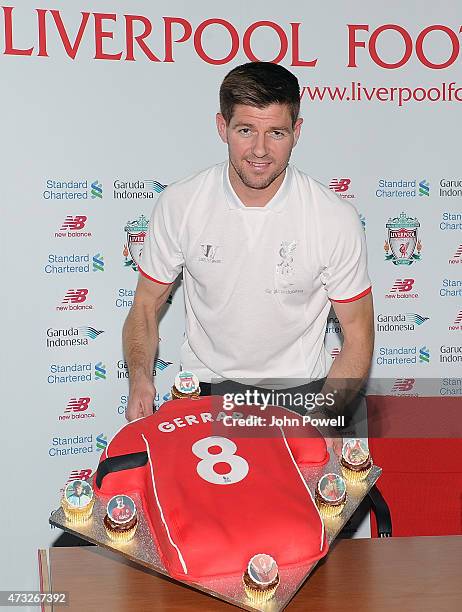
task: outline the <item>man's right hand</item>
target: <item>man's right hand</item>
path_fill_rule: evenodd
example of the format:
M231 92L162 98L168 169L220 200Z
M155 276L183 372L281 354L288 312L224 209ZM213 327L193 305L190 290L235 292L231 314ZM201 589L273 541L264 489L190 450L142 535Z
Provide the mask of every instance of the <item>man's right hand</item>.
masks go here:
M126 418L129 422L135 419L151 415L153 411L153 404L156 393L152 378L153 372L154 357L158 348L158 313L168 297L171 285L159 284L140 275L133 304L128 315L123 328L123 341L124 355L128 366L130 387L128 403L125 412Z
M153 382L148 379L143 379L144 380L131 381L128 401L125 412L126 419L130 422L136 419L148 416L153 414L153 407L156 391Z

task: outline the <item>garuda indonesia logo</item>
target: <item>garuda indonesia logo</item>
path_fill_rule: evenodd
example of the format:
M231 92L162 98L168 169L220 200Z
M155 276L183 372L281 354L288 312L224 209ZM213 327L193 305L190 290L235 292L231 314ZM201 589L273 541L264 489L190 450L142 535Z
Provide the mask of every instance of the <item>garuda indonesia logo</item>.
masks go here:
M388 232L388 238L385 242L384 248L386 261L391 261L396 265L411 265L413 261L422 259L420 253L422 246L421 242L418 238L418 229L420 225L419 221L415 218L407 217L403 211L399 217L390 218L386 225Z
M132 221L128 221L124 229L126 233L126 242L124 246L123 254L125 258L125 266L130 267L135 271L138 271L138 265L143 247L148 227L148 220L143 214L136 220Z

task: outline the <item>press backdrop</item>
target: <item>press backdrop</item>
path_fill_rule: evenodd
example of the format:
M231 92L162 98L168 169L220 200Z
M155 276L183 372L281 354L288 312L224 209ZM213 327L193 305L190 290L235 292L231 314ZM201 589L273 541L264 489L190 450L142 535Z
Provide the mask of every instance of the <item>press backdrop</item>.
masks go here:
M461 394L462 244L462 171L460 165L460 128L462 92L461 15L457 2L334 2L210 2L99 0L95 2L38 2L26 0L0 7L1 134L0 197L3 219L3 385L2 450L5 479L2 486L3 530L2 588L24 589L37 587L36 548L49 546L60 534L48 526L49 513L59 505L60 490L70 479L89 476L113 433L123 424L127 393L127 372L121 349L121 327L131 305L137 278L136 265L150 213L165 185L226 158L226 152L213 127L220 81L231 68L250 59L274 60L293 70L302 85L303 132L292 161L354 205L361 216L367 238L375 301L377 334L373 371L380 393L417 393L419 379L440 378L434 389L435 395ZM180 284L160 324L160 350L156 365L157 404L162 404L179 366L179 349L184 333L184 308ZM330 317L325 339L334 356L341 342L336 319Z

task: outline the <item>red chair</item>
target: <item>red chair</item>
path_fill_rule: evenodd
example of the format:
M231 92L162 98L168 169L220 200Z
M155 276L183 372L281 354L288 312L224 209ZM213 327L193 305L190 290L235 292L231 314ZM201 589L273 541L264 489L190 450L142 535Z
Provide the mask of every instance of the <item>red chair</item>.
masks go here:
M421 536L462 534L462 398L452 397L367 396L369 446L374 462L384 470L378 484L393 517L393 536ZM377 522L371 512L371 529L374 536L378 535Z

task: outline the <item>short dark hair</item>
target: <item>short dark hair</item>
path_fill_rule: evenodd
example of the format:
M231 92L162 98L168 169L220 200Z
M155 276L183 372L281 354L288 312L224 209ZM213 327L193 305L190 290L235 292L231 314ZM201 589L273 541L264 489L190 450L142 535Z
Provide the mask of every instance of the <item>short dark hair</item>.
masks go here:
M300 90L298 79L288 70L280 65L269 62L250 62L236 67L227 74L220 87L220 111L228 125L234 112L234 106L239 104L262 108L274 103L288 105L292 120L294 126L299 114L300 104Z

